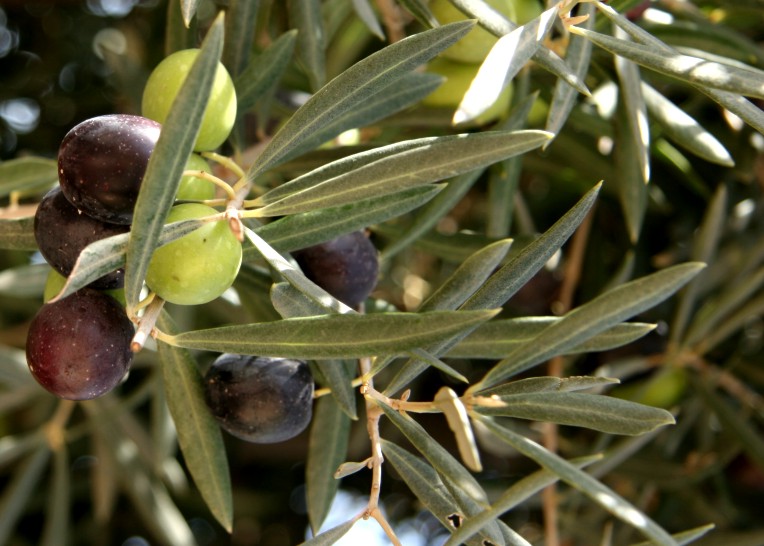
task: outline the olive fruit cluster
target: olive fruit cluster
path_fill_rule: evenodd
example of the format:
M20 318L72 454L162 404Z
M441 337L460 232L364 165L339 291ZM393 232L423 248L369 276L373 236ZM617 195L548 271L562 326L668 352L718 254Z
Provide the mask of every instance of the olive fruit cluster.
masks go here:
M223 354L216 359L204 377L204 393L206 402L213 416L224 430L243 440L254 443L274 443L287 440L304 431L311 419L314 385L308 365L305 361L232 354Z
M135 202L148 161L158 139L161 125L141 116L107 115L89 119L74 127L63 139L59 149L58 162L59 185L46 193L37 209L34 220L34 233L41 255L52 267L46 287L46 301L56 294L65 277L70 274L82 250L93 242L129 231ZM31 373L41 385L59 397L76 400L91 399L112 390L124 377L132 362L131 343L134 329L121 304L105 291L118 292L124 284L124 271L119 269L103 276L87 287L63 299L44 304L30 324L26 346L27 360Z

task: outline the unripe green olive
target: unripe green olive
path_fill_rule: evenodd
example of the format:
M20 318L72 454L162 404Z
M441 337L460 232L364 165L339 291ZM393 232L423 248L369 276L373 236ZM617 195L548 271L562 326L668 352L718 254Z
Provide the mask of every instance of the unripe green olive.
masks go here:
M174 53L165 58L152 72L145 86L142 102L142 113L146 117L161 123L165 122L171 106L200 51L199 49L186 49ZM226 140L235 122L237 109L236 93L231 77L222 63L218 63L212 89L203 117L199 133L194 147L195 151L207 151L216 149Z

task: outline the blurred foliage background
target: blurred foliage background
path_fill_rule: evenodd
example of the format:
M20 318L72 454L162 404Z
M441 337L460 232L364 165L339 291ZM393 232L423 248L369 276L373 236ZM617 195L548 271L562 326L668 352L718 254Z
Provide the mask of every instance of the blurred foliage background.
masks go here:
M724 144L735 166L721 165L687 152L671 138L670 127L651 118L651 176L640 226L629 226L618 181L623 172L616 154L620 113L607 113L609 85L616 81L611 54L595 47L587 82L596 98L581 99L549 149L525 154L511 210L512 222L504 228L486 226L501 164L487 171L431 232L387 261L376 296L403 309L413 309L464 257L451 236L481 234L486 238L510 235L521 241L548 228L580 195L604 178L604 189L585 230L565 248L564 258L548 265L506 305L505 316L555 315L600 293L606 287L682 261L697 259L710 263L699 284L638 318L659 325L655 332L637 342L611 352L567 358L557 364L565 375L600 374L623 379L612 394L671 409L679 424L633 439L624 440L563 426L557 433L558 450L569 457L603 451L609 455L591 471L673 533L712 522L717 528L697 544L752 546L764 544L764 399L764 221L764 136L688 86L650 73L650 82ZM138 113L142 88L149 71L164 56L168 6L160 0L4 1L0 9L0 160L33 154L54 159L62 136L79 121L108 112ZM52 500L44 484L58 476L55 465L64 466L71 482L70 544L160 544L151 523L151 506L140 507L141 496L127 484L133 475L130 466L109 467L85 429L72 430L68 460L57 460L35 480L32 470L46 464L34 450L17 463L15 456L32 430L41 433L56 408L54 399L26 396L36 385L17 385L0 369L0 496L6 503L15 489L30 486L34 494L12 530L4 529L8 544L36 544ZM184 474L182 460L166 459L152 472L163 479L200 545L290 545L304 541L307 523L304 497L306 434L284 444L258 447L226 437L236 508L234 532L230 537L218 527ZM763 68L764 3L756 0L658 0L636 22L680 51L702 52ZM638 541L627 528L565 487L559 489L561 544L628 544ZM360 21L350 0L329 0L323 4L325 18L334 30L325 52L329 77L386 44ZM406 544L436 544L444 531L389 469L383 491L384 506ZM0 343L9 348L23 348L25 327L39 305L43 278L29 278L25 287L0 281ZM309 79L299 63L292 63L267 110L251 115L243 140L251 143L272 132L310 90ZM419 106L365 130L376 140L452 133L447 114ZM148 453L155 448L149 427L157 408L146 392L131 390L154 371L138 362L125 390L134 409L121 424ZM536 468L524 459L490 442L485 444L483 486L499 491ZM531 65L515 81L515 96L540 93L527 125L543 129L555 81L551 75ZM263 46L289 28L288 2L262 1L256 46ZM507 521L534 543L544 543L542 502L535 497L508 515ZM337 510L356 513L368 488L368 477L362 473L343 479ZM208 325L224 321L233 308L220 301L184 318L189 324ZM415 396L425 400L451 379L431 370L416 381ZM425 415L420 421L444 446L454 447L443 418ZM361 421L351 435L348 461L366 457L368 439ZM0 250L0 270L23 265L31 260L28 252ZM400 224L375 227L374 238L381 250L400 234ZM481 361L457 361L454 366L471 378L479 378L489 366ZM301 171L324 156L316 154L283 166L283 176ZM224 3L201 2L198 21L208 21ZM524 434L537 439L544 435L538 425L517 423ZM421 28L399 4L406 32ZM624 13L641 2L610 2ZM10 520L10 506L1 504L0 523ZM98 476L112 474L126 495L114 494L115 481ZM21 204L34 202L38 195L21 195ZM10 197L3 197L0 206L10 207ZM565 37L553 44L564 51Z

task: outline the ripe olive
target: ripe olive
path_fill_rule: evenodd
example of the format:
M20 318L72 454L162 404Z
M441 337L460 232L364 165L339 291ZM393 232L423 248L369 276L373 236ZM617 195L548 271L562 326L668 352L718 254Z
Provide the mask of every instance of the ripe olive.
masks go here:
M43 305L31 322L27 337L26 352L28 366L35 379L48 391L61 398L75 400L85 400L94 398L109 392L122 380L132 363L133 355L130 347L134 331L132 323L121 306L115 299L103 292L89 288L85 288L61 300Z
M69 131L60 144L58 158L59 180L63 193L72 205L86 214L101 221L120 224L130 224L139 189L151 154L159 137L161 125L149 119L138 116L115 114L91 118L79 124Z
M204 377L205 399L213 415L224 430L245 441L256 443L272 443L284 441L297 435L305 429L311 420L314 383L306 362L297 360L261 357L233 354L224 354L216 359Z
M292 254L303 272L307 277L330 294L350 307L356 307L367 298L376 285L378 273L378 259L377 250L363 231L356 231L336 238L327 242L293 252Z
M67 200L59 187L55 187L44 196L36 211L34 221L34 233L39 250L47 262L57 271L64 276L69 276L82 250L91 243L112 236L128 232L129 226L104 222L82 213ZM91 287L101 289L114 289L124 285L124 270L120 268L92 282Z

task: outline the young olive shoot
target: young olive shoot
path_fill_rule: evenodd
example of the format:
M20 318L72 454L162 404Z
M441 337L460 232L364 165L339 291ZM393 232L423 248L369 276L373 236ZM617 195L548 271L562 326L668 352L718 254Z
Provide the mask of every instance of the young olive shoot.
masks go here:
M40 252L45 259L56 271L65 276L70 274L82 250L91 243L108 237L129 232L129 226L104 222L82 213L67 200L59 187L55 187L44 196L36 211L34 221L34 234ZM120 268L92 282L90 287L101 289L112 289L121 287L124 282L124 270Z
M379 266L377 250L363 231L356 231L336 238L327 242L293 252L292 254L303 272L307 277L330 294L350 307L356 307L365 300L376 286Z
M240 267L242 258L242 247L225 221L208 222L198 229L176 240L156 249L149 264L146 279L147 286L163 299L169 302L182 305L195 305L208 302L218 297L233 284ZM168 215L166 223L209 216L218 213L215 209L205 205L196 203L187 203L174 206Z
M176 197L177 200L186 201L199 201L215 199L216 188L214 184L208 180L195 176L187 175L182 177ZM197 154L191 154L185 166L185 170L189 170L210 172L210 168L209 164L204 158Z
M224 354L217 358L206 374L204 380L205 400L213 415L223 429L242 440L254 443L273 443L285 441L298 435L305 429L311 420L314 383L306 361L232 354Z
M159 137L161 124L140 116L116 114L91 118L79 124L69 131L60 145L58 157L59 180L63 193L72 205L89 216L107 222L126 225L131 223L136 200L149 158Z
M103 292L89 288L85 288L63 299L43 305L30 324L26 347L27 363L34 378L48 391L61 398L73 400L86 400L95 398L112 390L122 379L129 369L133 358L130 346L134 332L133 326L122 307L115 299Z
M161 61L151 73L144 89L142 101L142 114L151 119L164 123L174 100L178 93L199 53L200 49L187 49L173 53ZM230 133L236 118L237 106L236 92L231 77L222 63L218 63L213 85L194 147L195 151L207 151L216 149L224 142Z

